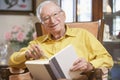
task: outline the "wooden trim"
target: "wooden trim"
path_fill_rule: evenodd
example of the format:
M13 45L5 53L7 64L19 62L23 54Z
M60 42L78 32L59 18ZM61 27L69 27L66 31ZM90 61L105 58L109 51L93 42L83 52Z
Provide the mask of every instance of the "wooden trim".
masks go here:
M100 20L101 22L102 23L98 26L100 26L98 34L98 39L102 44L103 42L103 35L104 27L104 23L102 17L103 19L103 0L92 0L92 5L93 3L92 8L92 21L95 21Z
M33 2L31 4L32 10L27 10L29 11L25 10L20 10L19 7L17 11L16 9L14 10L10 10L6 9L2 10L4 9L0 9L0 14L9 15L29 15L31 13L35 14L36 12L36 0L30 0ZM16 3L16 5L17 5L17 4Z
M75 3L76 7L75 5L76 9L76 20L75 18L76 22L78 22L78 17L77 13L78 9L77 11L78 5L77 7L78 3L78 0L76 0L76 5Z
M103 44L103 40L104 28L104 21L102 20L100 20L99 28L98 33L97 39Z
M103 0L92 0L92 4L93 4L92 9L92 13L93 17L92 15L92 21L95 21L101 19L102 21L103 13Z
M35 29L37 34L37 38L38 37L43 35L43 31L41 25L41 23L40 22L36 22L35 25Z

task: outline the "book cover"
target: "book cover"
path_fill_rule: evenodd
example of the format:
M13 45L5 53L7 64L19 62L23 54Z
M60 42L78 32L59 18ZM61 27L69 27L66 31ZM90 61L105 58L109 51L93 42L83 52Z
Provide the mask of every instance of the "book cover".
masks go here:
M52 57L48 60L38 60L26 61L26 63L25 63L31 73L35 79L36 80L38 79L43 80L56 80L60 78L73 79L73 78L78 76L80 75L80 71L73 72L69 72L71 71L69 70L71 66L72 66L74 61L78 58L75 51L74 47L71 45L69 45L57 53Z

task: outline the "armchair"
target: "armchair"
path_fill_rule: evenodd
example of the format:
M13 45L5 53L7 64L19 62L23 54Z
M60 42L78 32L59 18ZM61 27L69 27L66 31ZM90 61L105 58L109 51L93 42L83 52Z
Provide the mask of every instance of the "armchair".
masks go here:
M103 32L104 28L102 20L97 20L99 21L87 22L79 22L67 23L65 24L69 25L70 28L82 28L87 30L93 34L102 44L103 42ZM89 76L90 77L86 76L89 77L85 79L92 80L107 80L108 73L108 69L106 68L98 68L96 69L94 70L96 71L91 72ZM38 22L35 24L35 28L37 33L37 37L41 36L42 35L47 34L47 33L44 28L43 26L42 28L42 24Z

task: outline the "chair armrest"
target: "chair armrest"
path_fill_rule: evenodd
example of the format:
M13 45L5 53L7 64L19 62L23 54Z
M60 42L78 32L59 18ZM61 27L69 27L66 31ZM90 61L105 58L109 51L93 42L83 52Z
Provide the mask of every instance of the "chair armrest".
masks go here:
M9 70L10 70L9 80L32 80L32 77L28 69L27 68L23 70L24 69L12 68L10 66Z
M102 80L108 80L108 75L109 77L108 72L109 74L109 69L104 67L105 68L101 68L102 72Z
M33 80L31 76L30 72L26 72L26 73L14 75L10 75L9 78L9 80Z
M89 76L89 79L92 80L108 80L108 68L103 67L101 68L96 68L94 71L93 70Z
M95 68L95 69L86 74L89 80L102 80L102 70L99 68Z
M32 80L32 78L30 72L29 73L28 69L22 70L24 69L20 69L8 67L6 68L2 68L0 74L0 79L4 80L2 79L7 80Z
M9 67L10 75L12 75L23 74L29 72L29 70L27 68L23 69L13 68Z

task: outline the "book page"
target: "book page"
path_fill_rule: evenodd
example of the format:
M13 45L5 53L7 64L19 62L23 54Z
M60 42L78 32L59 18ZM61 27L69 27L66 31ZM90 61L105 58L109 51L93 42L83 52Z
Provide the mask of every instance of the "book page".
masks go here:
M49 80L56 80L55 78L59 79L60 78L73 79L74 77L78 77L80 75L80 71L72 72L69 71L71 66L73 65L73 63L78 57L74 48L72 45L69 45L57 53L52 57L48 60L49 59L45 60L38 60L26 61L26 63L25 63L29 70L33 76L34 77L37 79L37 78ZM44 76L45 75L47 76Z
M70 69L70 68L73 64L73 63L78 57L74 48L72 45L69 45L63 49L59 52L53 57L52 58L50 61L52 61L55 66L57 69L61 77L64 78L70 79L74 77L74 75L73 77L71 72L71 76L69 71ZM80 71L76 71L78 72L72 72L74 73L73 76L75 73L76 77L78 75L80 75Z

